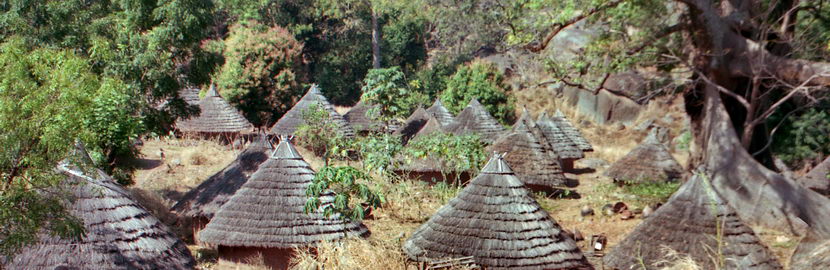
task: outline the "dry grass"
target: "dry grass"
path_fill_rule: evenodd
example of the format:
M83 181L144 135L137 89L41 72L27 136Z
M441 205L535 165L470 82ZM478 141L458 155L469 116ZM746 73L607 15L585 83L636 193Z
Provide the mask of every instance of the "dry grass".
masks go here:
M355 238L351 238L344 241L336 242L324 242L314 250L299 250L292 263L292 269L337 269L350 270L375 269L402 270L406 269L406 260L405 256L397 244L389 241L380 241Z
M679 252L667 247L662 248L666 254L663 260L657 263L661 265L665 265L660 270L700 270L702 269L690 256L678 253Z
M146 190L158 192L164 197L175 200L181 195L199 184L213 174L232 162L241 151L212 140L178 139L148 139L140 151L142 158L134 161L139 168L135 174L136 186ZM161 159L158 154L161 148L166 158Z

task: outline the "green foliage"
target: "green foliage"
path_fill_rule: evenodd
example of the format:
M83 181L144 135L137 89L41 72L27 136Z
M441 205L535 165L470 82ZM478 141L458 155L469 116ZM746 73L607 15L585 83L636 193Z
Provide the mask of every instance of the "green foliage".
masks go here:
M401 119L405 118L415 110L417 106L426 103L426 96L419 92L413 91L409 89L403 73L398 66L384 69L371 69L364 80L365 85L362 89L363 95L361 99L368 104L376 104L381 105L374 108L370 109L369 114L376 115L378 119L385 121L393 119Z
M800 161L819 159L830 152L830 137L826 134L830 134L830 115L826 108L811 108L800 114L787 118L773 138L773 151L777 156L790 165L800 165ZM775 123L782 120L780 117L771 117L769 121Z
M317 104L313 104L301 112L304 123L298 126L295 134L299 137L298 144L313 151L315 155L323 157L326 163L329 164L330 160L334 158L345 158L348 154L350 141L337 131L340 130L327 111L321 106Z
M442 168L442 173L451 172L470 172L474 176L487 160L488 156L485 150L485 145L477 135L458 135L443 133L437 133L429 136L421 136L409 142L403 153L407 160L411 160L433 158L440 160Z
M686 131L679 136L677 144L678 149L685 150L689 150L690 145L693 138L692 135L691 131Z
M438 97L439 93L446 89L446 82L449 78L456 70L457 63L453 62L447 57L438 57L438 59L433 60L432 66L423 66L414 74L415 80L412 81L416 84L427 97L428 102L434 100Z
M491 63L480 61L476 61L466 66L460 67L452 77L450 77L446 84L447 88L441 95L441 100L446 107L452 112L456 114L466 107L471 100L475 98L486 108L491 115L504 124L512 123L514 119L514 105L513 99L508 96L506 92L507 86L503 83L504 78L503 74Z
M294 39L293 35L283 28L279 27L268 27L253 21L249 21L232 26L231 33L225 44L225 63L222 67L217 79L217 83L227 99L244 113L246 117L255 125L260 126L274 122L288 110L300 94L297 75L294 71L299 69L300 55L303 48L303 44Z
M360 182L373 182L372 178L367 174L353 167L347 166L334 167L330 166L325 166L316 174L312 183L308 188L306 192L309 198L304 208L306 213L314 212L316 209L320 209L326 217L333 215L338 215L341 219L362 220L368 208L376 208L381 206L385 201L383 194L370 188L365 184ZM321 197L325 195L333 195L329 193L333 193L334 197L333 202L322 202ZM359 201L352 200L353 197L358 199Z
M392 168L394 159L402 149L400 137L389 134L378 134L359 138L356 144L359 147L358 152L361 158L364 169L368 172L371 172L375 171L382 175L387 176L391 171L388 169Z
M683 184L677 180L673 182L649 182L633 184L628 184L623 186L622 189L625 193L636 196L636 200L646 205L651 205L664 202Z

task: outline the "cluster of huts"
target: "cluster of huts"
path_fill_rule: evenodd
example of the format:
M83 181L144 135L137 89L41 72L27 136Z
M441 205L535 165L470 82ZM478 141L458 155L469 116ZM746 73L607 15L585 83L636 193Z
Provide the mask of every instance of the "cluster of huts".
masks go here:
M467 258L468 262L484 269L595 269L574 240L533 198L532 189L542 187L560 187L566 182L563 172L592 147L560 112L551 116L542 113L535 121L526 110L510 129L503 128L475 99L458 116L454 116L437 100L429 109L419 109L394 131L409 140L439 132L459 134L474 133L491 143L490 147L495 153L459 193L409 236L402 248L411 261L428 263L452 258ZM279 269L288 268L291 257L298 248L312 248L323 241L333 241L349 237L367 237L370 231L364 224L335 215L327 217L318 212L305 213L306 191L316 173L293 146L289 136L301 122L298 113L311 104L318 103L330 113L346 135L384 128L382 124L359 115L361 107L342 118L316 89L312 88L269 132L280 135L276 144L266 136L259 136L229 165L186 194L171 210L193 220L194 238L198 244L216 248L222 260L243 261L260 253L268 266ZM37 245L27 247L3 266L9 269L191 269L195 261L182 241L100 170L85 170L72 162L64 162L60 169L77 200L67 202L68 209L82 220L88 234L81 239L65 239L44 235ZM706 269L780 269L781 265L704 178L694 175L670 199L603 258L604 269L649 269L663 261L666 247L687 254ZM616 179L668 179L680 177L681 170L662 144L651 136L608 171ZM203 110L202 116L178 123L179 129L203 132L228 132L245 130L251 126L212 89L199 103ZM332 203L334 194L329 193L320 198L323 204ZM421 167L428 171L430 162L426 161Z

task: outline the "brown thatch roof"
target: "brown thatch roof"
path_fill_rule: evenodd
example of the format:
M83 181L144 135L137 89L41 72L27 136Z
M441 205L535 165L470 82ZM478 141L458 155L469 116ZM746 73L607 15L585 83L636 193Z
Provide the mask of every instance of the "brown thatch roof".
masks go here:
M513 130L496 140L490 147L491 150L501 153L506 153L504 159L511 164L519 178L523 180L525 184L548 187L558 187L566 184L566 179L563 173L560 159L555 152L543 137L541 133L530 118L528 114L523 114L513 127Z
M593 148L589 141L587 141L578 129L571 124L571 123L564 115L561 111L557 110L551 120L558 125L569 138L576 143L580 150L585 151L593 151Z
M378 107L378 105L368 105L361 101L359 102L346 113L343 116L343 117L355 131L377 131L382 129L384 124L380 121L373 119L367 114L369 110L373 108Z
M672 181L681 178L683 173L683 168L673 157L666 146L658 141L655 132L651 132L642 143L613 164L609 169L605 171L605 175L619 181L634 182L657 182Z
M822 162L811 170L805 175L799 179L795 179L804 186L820 193L825 194L830 193L830 178L828 178L828 174L830 174L830 156Z
M63 239L43 233L39 243L23 248L21 252L0 268L15 269L56 269L61 266L71 269L193 269L195 262L185 244L162 223L132 198L130 194L103 172L97 169L87 169L65 162L58 167L59 171L67 177L62 183L65 191L69 192L70 199L66 201L69 213L81 220L86 231L86 235L79 239ZM90 165L80 165L86 167Z
M444 164L439 156L430 154L430 155L422 159L408 160L404 155L400 155L395 158L399 164L397 169L402 171L415 172L440 172L453 173ZM410 140L414 140L418 138L435 134L437 132L444 132L441 124L434 116L429 115L426 122L422 127Z
M345 221L336 215L326 218L319 212L306 214L303 210L308 198L306 192L314 177L314 171L287 140L283 139L276 148L270 158L259 166L259 168L239 190L220 209L199 236L202 242L217 245L238 247L293 248L315 245L321 241L342 239L347 235L354 236L368 236L368 229L360 222ZM320 199L324 202L333 202L334 194L327 194Z
M436 99L434 102L426 111L436 117L441 124L445 126L448 125L454 121L454 117L450 111L441 103L440 99Z
M182 89L179 92L180 97L187 103L192 105L196 105L198 104L200 100L199 95L200 89L195 87L186 87Z
M664 247L668 247L684 255L688 255L703 269L717 269L712 260L720 260L724 265L718 269L783 269L775 258L759 240L752 230L742 222L733 208L726 203L703 175L694 175L668 201L634 229L632 233L605 256L604 261L607 266L618 269L641 269L643 264L650 269L658 269L665 259L666 251Z
M347 137L354 136L354 131L342 116L334 110L334 108L322 94L316 85L312 85L304 96L270 128L269 134L286 135L293 135L296 130L304 121L302 115L304 110L306 110L313 104L319 104L322 108L328 112L332 120L339 128L339 132Z
M554 149L561 159L579 159L584 157L584 154L577 144L554 122L543 112L537 119L536 123L547 141Z
M415 139L424 136L428 136L433 134L437 132L444 132L443 126L440 121L434 116L430 114L427 121L421 128L412 138Z
M581 252L573 239L564 234L562 229L540 206L502 158L496 154L484 167L479 175L475 178L428 221L415 231L404 244L404 251L413 260L424 261L473 256L476 264L488 269L593 269Z
M476 99L472 99L469 104L454 120L451 124L447 125L446 130L451 133L460 135L472 133L480 135L484 141L491 142L497 139L505 130L503 126L497 122Z
M212 85L206 96L199 102L200 112L199 116L195 116L188 119L181 119L177 121L176 128L183 132L212 133L226 133L249 132L253 130L253 125L246 119L231 105L220 96L214 86Z
M212 218L222 205L227 202L232 195L242 186L257 169L260 164L267 160L270 152L273 148L265 135L260 135L229 165L203 182L195 188L186 193L170 210L189 217L201 217Z
M393 134L401 136L402 141L405 145L421 129L427 122L429 120L430 114L425 110L421 107L417 108L404 122Z

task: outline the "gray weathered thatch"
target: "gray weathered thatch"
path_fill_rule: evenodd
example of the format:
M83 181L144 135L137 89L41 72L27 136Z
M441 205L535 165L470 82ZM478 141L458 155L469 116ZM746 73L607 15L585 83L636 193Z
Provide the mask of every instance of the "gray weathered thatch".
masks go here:
M295 248L315 245L321 241L342 239L347 235L356 236L364 236L368 234L367 228L360 222L345 221L336 215L326 218L321 212L305 213L304 208L308 198L306 192L314 177L314 171L287 140L283 139L276 148L270 158L259 166L259 168L221 208L200 235L200 241L219 246L269 248ZM334 195L329 194L320 199L324 202L331 202Z
M443 207L428 221L415 231L403 246L405 253L412 259L418 261L426 261L473 256L476 264L488 269L593 269L579 249L575 241L563 233L562 229L540 206L533 198L528 190L500 156L496 155L485 165L480 174Z
M436 99L434 102L426 111L436 117L441 124L445 126L448 125L454 121L454 117L450 111L441 103L440 99Z
M133 199L131 195L102 171L93 168L89 170L88 165L74 166L65 161L57 169L68 178L61 183L71 198L66 201L69 213L80 219L87 233L80 239L63 239L43 233L39 243L22 248L22 251L0 268L11 269L57 269L62 266L66 269L193 269L195 262L185 244L162 223Z
M367 114L369 110L373 108L378 107L378 105L368 105L361 101L360 101L346 113L342 116L356 132L362 132L366 131L370 132L379 131L384 128L384 124L380 121L373 119Z
M456 173L450 171L450 168L446 168L443 164L441 157L437 156L431 155L423 159L407 160L404 155L399 155L395 158L399 164L400 164L397 169L408 172L424 173L429 172L435 172ZM426 123L411 138L412 141L420 137L428 136L438 132L444 132L440 123L433 115L428 115Z
M219 95L215 87L212 84L210 89L206 95L198 104L200 108L200 114L191 118L178 120L175 127L182 132L195 133L230 133L249 132L253 130L253 125L232 106Z
M200 89L195 87L186 87L179 91L179 93L180 97L187 103L192 105L196 105L198 104L200 100L199 95Z
M505 130L503 126L487 112L487 111L474 97L470 102L466 108L457 116L451 124L447 125L446 130L451 133L459 135L468 134L479 134L485 142L494 142Z
M666 262L666 247L676 251L681 255L690 257L702 269L782 269L782 267L749 227L742 222L735 211L713 188L703 175L694 175L668 201L634 229L632 233L604 257L605 264L613 269L641 269L644 264L649 269L660 269ZM724 264L715 268L714 260Z
M555 152L543 137L541 133L530 118L528 114L523 114L514 126L512 130L501 137L492 144L489 149L502 153L506 153L504 159L513 166L511 166L519 177L526 185L551 188L564 186L566 183L566 179L563 173L560 159Z
M804 186L811 189L815 191L826 195L830 193L830 178L828 178L828 174L830 174L830 157L828 157L818 165L811 170L804 176L796 180Z
M658 141L657 137L653 129L642 143L620 159L615 162L609 169L605 171L605 175L612 178L617 181L632 182L636 183L641 182L659 182L672 181L681 178L683 174L683 168L673 157L666 146Z
M564 131L543 112L537 119L536 123L541 131L543 132L545 138L554 149L561 159L580 159L584 157L584 153L576 143L572 140L569 137Z
M562 129L565 134L567 134L570 139L576 143L580 150L588 152L593 151L593 148L589 141L586 139L584 137L578 129L571 124L571 123L564 115L561 111L557 110L551 120L558 125L559 128Z
M265 135L262 135L257 138L229 165L220 171L210 177L195 188L186 193L170 210L191 218L202 217L211 219L223 204L227 202L232 195L242 186L257 169L260 164L267 160L270 153L273 148Z
M414 111L404 122L393 134L401 137L403 143L406 144L409 140L413 138L418 131L426 124L429 119L430 115L426 110L420 107Z
M304 96L287 112L271 127L269 133L279 135L293 135L297 128L304 123L303 112L316 103L329 113L331 120L339 127L338 132L348 137L354 136L354 131L342 116L334 110L334 108L322 94L316 85L312 85Z
M444 127L438 119L434 116L430 114L427 121L421 128L413 137L413 139L417 139L417 138L431 135L437 132L444 132Z

